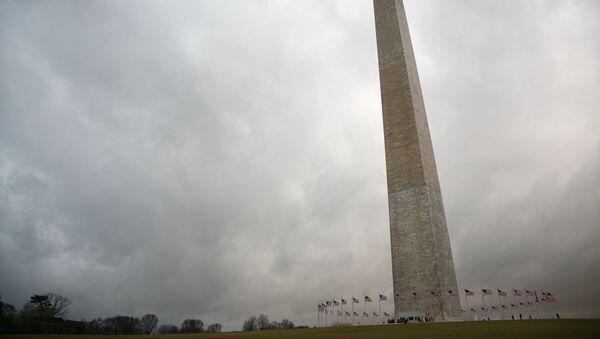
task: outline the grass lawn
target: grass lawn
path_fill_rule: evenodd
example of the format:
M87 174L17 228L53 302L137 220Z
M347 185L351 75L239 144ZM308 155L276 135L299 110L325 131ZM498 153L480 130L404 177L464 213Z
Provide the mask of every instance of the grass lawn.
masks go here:
M127 339L131 338L140 339L144 338L163 339L205 338L226 339L295 338L309 339L330 338L365 338L458 338L462 339L479 338L564 338L568 339L583 338L600 338L600 320L525 320L521 321L491 321L417 324L343 327L331 328L286 330L255 332L235 332L216 334L198 334L192 335L180 334L176 335L130 336L74 336L58 335L36 336L31 335L3 336L1 338L18 338L22 339L35 338L42 338L55 339L92 337L96 339Z

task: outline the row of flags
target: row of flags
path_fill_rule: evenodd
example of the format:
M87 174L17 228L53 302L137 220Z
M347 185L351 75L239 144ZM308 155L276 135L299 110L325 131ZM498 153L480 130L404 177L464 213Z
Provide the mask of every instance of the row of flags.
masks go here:
M512 289L512 293L513 297L520 296L518 297L525 296L529 296L534 297L538 300L538 295L536 290L530 290L526 289L522 290L516 289ZM556 302L556 299L552 293L544 291L541 291L542 296L541 300L552 303L552 302ZM481 291L481 295L484 296L490 295L494 295L494 291L491 289L487 289L483 288ZM497 295L500 297L508 297L509 293L510 292L502 290L497 288ZM477 293L474 290L464 289L465 297L473 296Z
M357 312L353 311L352 313L348 311L344 311L344 312L338 310L336 313L340 317L344 315L348 316L352 316L352 315L356 316L360 316L361 315ZM324 312L327 314L332 313L330 314L334 314L334 311L325 309ZM389 317L391 315L386 312L382 312L383 316ZM366 317L369 317L369 313L364 311L362 315ZM371 312L374 317L379 317L379 314L375 312Z
M539 298L536 290L526 290L513 289L512 292L513 296L530 296L536 298L536 303L551 303L556 302L556 299L552 293L544 291L540 292L543 297ZM318 305L318 311L324 311L331 306L347 305L348 301L342 297L340 301L334 299L325 301L325 302ZM480 290L482 296L494 295L494 290L484 288ZM509 293L508 291L497 289L496 292L499 297L508 297ZM451 289L446 291L448 296L458 297L458 291L454 289ZM424 298L424 294L420 292L412 292L411 296L416 299ZM464 289L465 297L477 295L474 290ZM439 297L443 295L436 291L430 291L428 296L435 297ZM379 302L388 300L387 295L379 293ZM371 302L373 301L368 295L364 295L364 303ZM359 299L352 297L351 300L352 304L360 303ZM395 299L403 299L399 292L394 294ZM521 307L525 303L520 303Z
M495 311L512 309L516 309L526 307L530 307L542 305L548 303L553 303L542 299L541 300L533 302L523 302L516 304L505 305L503 304L499 306L495 305L491 305L489 309L485 306L481 306L480 309L482 311L494 310ZM469 310L472 312L477 312L478 310L477 308L471 307Z
M319 306L319 310L332 306L347 305L348 303L347 299L341 298L340 302L334 299L325 301L325 302L318 305ZM383 294L379 294L379 301L385 301L387 300L387 296ZM364 299L365 303L368 302L372 302L372 299L368 296L364 296ZM352 298L352 303L355 304L360 303L360 302L357 298L353 297Z

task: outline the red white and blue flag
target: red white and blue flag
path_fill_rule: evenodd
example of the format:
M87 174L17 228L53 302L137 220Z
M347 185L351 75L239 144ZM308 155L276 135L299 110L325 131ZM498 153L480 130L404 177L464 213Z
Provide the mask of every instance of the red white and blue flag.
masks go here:
M353 312L354 316L359 316L359 314L357 312Z
M434 291L430 291L430 295L433 297L438 297L440 296L438 292Z
M413 298L417 298L417 299L422 297L422 294L419 292L412 292L412 294Z
M365 302L372 302L371 298L369 296L365 296L365 298L364 296Z
M516 296L521 296L523 295L523 291L522 290L514 289L513 290L513 294Z
M353 297L352 298L352 302L355 303L359 303L359 300Z
M345 312L346 316L350 316L351 315L350 312L346 311Z
M526 290L525 291L526 296L535 296L535 292L534 291Z
M384 295L380 293L379 296L379 300L381 301L385 301L387 300L387 296Z
M335 300L333 300L334 307L335 306L339 306L339 302Z
M542 292L542 294L545 298L548 303L551 303L556 302L556 298L549 292Z
M482 294L485 295L493 295L493 293L491 289L482 289Z
M448 290L448 294L451 296L458 296L457 290L453 289L449 289L451 290Z
M503 297L507 297L507 295L508 295L506 291L502 291L501 289L496 290L498 291L498 295Z
M400 293L396 292L394 295L395 297L395 299L402 299Z
M341 304L344 305L348 304L347 303L347 302L343 297L341 300Z
M384 316L389 317L390 315L388 313L384 312L383 311Z
M368 317L369 315L369 314L365 312L364 311L363 316Z
M465 291L465 296L473 296L475 293L474 292L467 289L463 290Z

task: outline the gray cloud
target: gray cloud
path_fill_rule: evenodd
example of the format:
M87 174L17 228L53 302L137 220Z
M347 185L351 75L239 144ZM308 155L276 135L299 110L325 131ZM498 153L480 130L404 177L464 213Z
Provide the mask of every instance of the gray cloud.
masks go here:
M21 306L33 292L55 291L73 298L72 318L156 312L164 324L197 315L207 322L219 321L234 330L249 313L260 312L306 324L314 321L314 307L321 297L391 291L391 279L383 141L372 7L370 1L144 2L122 1L45 3L4 1L0 5L0 193L0 290L5 300ZM600 81L599 6L595 1L483 2L409 1L407 7L435 147L459 282L462 286L537 287L556 291L561 312L573 316L598 316L598 290L600 178Z

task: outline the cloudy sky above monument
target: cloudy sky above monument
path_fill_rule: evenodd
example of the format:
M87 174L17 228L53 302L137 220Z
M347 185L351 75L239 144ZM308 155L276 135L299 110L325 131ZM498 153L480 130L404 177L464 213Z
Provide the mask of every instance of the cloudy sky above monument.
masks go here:
M385 164L372 1L229 1L4 1L0 2L0 278L1 299L21 307L31 294L52 291L73 299L70 315L73 319L156 313L163 324L195 316L237 330L247 315L264 312L277 321L286 317L300 324L314 324L316 304L324 298L392 292ZM405 1L427 109L460 288L532 288L552 290L559 300L556 308L565 316L600 316L600 105L600 3L596 1Z

